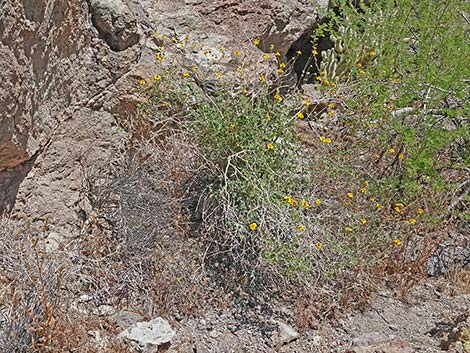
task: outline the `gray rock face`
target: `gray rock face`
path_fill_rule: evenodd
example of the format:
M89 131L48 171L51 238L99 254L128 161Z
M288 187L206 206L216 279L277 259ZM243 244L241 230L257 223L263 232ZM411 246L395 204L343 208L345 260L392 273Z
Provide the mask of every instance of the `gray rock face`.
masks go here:
M147 349L158 346L162 344L170 342L176 332L171 327L167 321L161 318L157 318L150 321L136 323L119 334L118 338L127 339L138 344L141 348Z
M114 51L122 51L138 43L140 38L139 29L137 23L137 18L132 12L126 4L119 0L89 0L90 9L92 22L94 26L98 31L100 36L110 47Z

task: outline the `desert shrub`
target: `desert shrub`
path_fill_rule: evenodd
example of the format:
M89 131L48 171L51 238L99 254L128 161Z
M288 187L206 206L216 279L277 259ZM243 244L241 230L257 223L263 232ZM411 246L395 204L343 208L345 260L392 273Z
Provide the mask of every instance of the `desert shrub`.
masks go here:
M144 109L157 126L167 126L169 120L186 136L198 168L192 179L199 199L197 212L198 234L205 249L204 258L207 268L234 272L236 285L261 283L265 286L292 283L310 288L321 283L335 293L335 302L365 302L370 289L385 277L393 278L407 288L424 275L426 260L450 225L464 233L463 223L468 216L465 175L468 168L468 72L463 48L468 45L464 2L457 0L443 3L439 1L385 1L364 2L337 1L314 35L313 42L327 34L333 47L321 53L313 46L312 55L319 57L314 96L309 96L293 87L282 87L296 61L286 62L269 42L262 45L271 51L252 58L238 49L228 54L220 47L215 55L201 43L158 35L156 75L139 83L148 99ZM185 47L199 48L198 56L209 56L204 67L183 63L186 59L177 59Z
M303 160L302 151L295 139L294 123L298 118L297 112L282 103L283 98L277 93L264 92L259 96L234 95L230 98L223 94L195 106L191 112L190 132L194 137L207 166L210 177L206 195L208 208L204 209L203 225L211 244L211 254L218 254L217 258L227 267L237 267L252 280L255 273L267 275L263 269L269 268L291 280L301 280L314 271L310 263L312 259L312 245L306 240L311 229L309 222L308 210L315 203L307 201L306 186L309 180L308 166Z
M464 1L411 1L403 0L398 3L384 0L353 8L342 1L338 6L340 15L332 16L334 20L330 25L331 39L335 45L323 62L318 79L322 83L328 79L343 83L342 92L346 118L352 129L373 141L378 152L376 164L380 165L381 172L378 176L381 189L398 190L407 204L436 192L450 191L459 185L445 180L444 173L450 169L464 171L468 166L468 109L468 83L469 69L465 59L468 42L468 22L464 15L466 5ZM437 208L442 207L429 196L428 203Z

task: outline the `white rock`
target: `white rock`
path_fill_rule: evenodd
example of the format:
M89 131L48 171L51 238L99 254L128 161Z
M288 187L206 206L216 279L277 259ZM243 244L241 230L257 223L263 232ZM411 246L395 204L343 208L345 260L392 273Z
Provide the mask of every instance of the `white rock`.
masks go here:
M311 339L312 345L317 346L317 347L321 345L322 339L323 338L319 335L314 335Z
M298 332L295 329L288 325L282 322L276 321L277 325L278 323L279 329L276 346L278 348L282 347L281 346L291 342L296 339L300 336Z
M118 335L118 338L130 340L145 348L150 348L150 346L157 346L171 341L175 334L175 331L171 327L167 321L159 317L150 321L136 323L125 330Z
M78 302L81 303L85 303L91 301L93 299L92 296L91 296L87 294L85 294L81 295L78 299Z
M116 309L109 305L100 305L100 306L93 310L93 314L100 316L110 316L115 314L116 313Z

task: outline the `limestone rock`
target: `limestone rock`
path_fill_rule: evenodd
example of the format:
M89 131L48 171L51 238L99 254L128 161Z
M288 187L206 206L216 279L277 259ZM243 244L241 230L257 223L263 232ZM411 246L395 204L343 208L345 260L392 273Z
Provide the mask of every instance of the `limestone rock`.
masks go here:
M282 346L291 342L295 340L300 336L299 334L295 329L288 325L282 322L277 322L278 326L279 326L279 330L275 339L276 343L276 348L278 349Z
M171 327L167 321L159 317L150 321L136 323L120 333L117 338L127 339L137 344L144 349L148 349L171 341L175 334L175 331Z

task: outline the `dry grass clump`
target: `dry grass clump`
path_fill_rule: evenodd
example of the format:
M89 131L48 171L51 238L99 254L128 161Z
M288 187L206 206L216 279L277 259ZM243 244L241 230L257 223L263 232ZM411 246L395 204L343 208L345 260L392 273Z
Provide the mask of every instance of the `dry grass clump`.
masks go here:
M112 332L112 327L102 320L77 311L72 306L72 297L66 288L73 279L77 269L70 261L65 253L47 251L44 239L40 234L33 234L13 220L0 219L0 280L2 284L0 292L0 345L4 353L33 352L94 352L98 351L88 335L89 330L99 330L106 326ZM118 342L110 342L102 347L101 352L128 352L126 345Z
M162 130L147 130L155 139L132 140L121 155L115 156L109 164L100 169L87 168L84 189L93 210L85 223L84 231L88 235L80 242L82 251L79 257L86 271L82 271L83 280L87 283L86 291L92 293L96 304L108 301L112 306L144 308L146 316L194 313L200 309L200 303L204 301L205 281L194 240L189 238L190 217L185 208L183 196L189 182L188 169L192 168L191 153L182 136L167 135L167 141L157 139ZM135 134L139 134L141 116L127 122L133 125ZM148 120L149 127L154 122Z

